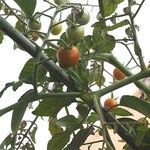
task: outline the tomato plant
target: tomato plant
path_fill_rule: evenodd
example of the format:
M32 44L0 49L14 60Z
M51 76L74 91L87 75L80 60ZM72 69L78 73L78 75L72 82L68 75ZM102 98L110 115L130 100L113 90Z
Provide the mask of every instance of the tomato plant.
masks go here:
M73 47L67 49L63 48L60 48L57 53L57 59L60 66L60 67L65 68L71 67L75 65L79 62L80 57L80 53L79 49L74 46L71 46Z
M115 68L113 71L113 75L116 80L122 80L126 78L125 74L121 72L118 68Z
M149 54L147 51L149 45L146 42L144 30L140 30L141 34L146 46L145 52L143 46L140 45L139 31L138 20L137 16L145 3L150 5L150 1L122 0L99 0L95 1L63 0L16 0L12 1L4 0L0 0L0 35L1 53L0 58L1 72L0 97L2 100L0 104L0 120L2 129L6 128L7 112L12 111L11 118L11 130L8 136L4 137L2 132L0 136L4 139L0 144L0 150L9 149L15 150L23 149L65 150L94 149L113 150L117 149L122 150L150 150L150 90L149 85L150 70L147 66L149 58ZM16 51L13 51L13 55L1 52L4 50L10 52L9 50L18 47L19 58L25 57L25 53L30 54L30 59L16 59L16 65L14 60ZM41 137L36 136L37 130L42 131L45 136L47 131L51 138L47 141L39 143ZM135 86L140 92L137 97L129 91L128 85ZM11 77L6 85L2 77L6 70L11 76L6 73L5 77ZM20 68L19 65L23 64L21 61L25 61L19 74L18 70L11 72L14 67ZM45 126L48 126L49 131L38 124L44 120ZM145 10L141 11L142 18L149 18L149 13L142 14ZM9 102L2 105L5 100L4 93L8 96ZM28 90L21 95L19 94L24 91L24 85ZM117 134L116 138L112 139L112 133ZM119 106L117 101L114 97L120 98ZM95 138L93 141L88 141L91 136ZM119 149L116 143L121 141ZM16 81L12 73L18 77ZM106 99L103 106L101 100ZM112 66L117 67L111 72ZM16 96L14 101L10 100ZM122 50L120 56L120 50L120 46ZM7 41L9 46L6 48ZM140 116L135 113L139 112ZM60 36L52 36L60 34ZM4 87L1 86L4 82ZM114 132L109 131L114 129ZM14 45L11 45L12 41Z

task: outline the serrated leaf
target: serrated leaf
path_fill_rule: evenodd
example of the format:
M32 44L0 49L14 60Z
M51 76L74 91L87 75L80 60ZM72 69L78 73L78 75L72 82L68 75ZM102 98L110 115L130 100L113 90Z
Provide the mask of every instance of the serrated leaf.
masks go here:
M13 133L17 133L16 132L19 128L19 126L21 122L25 112L28 105L29 104L21 104L23 105L19 105L19 107L15 108L12 115L11 124L11 129ZM19 102L23 101L27 101L29 97L32 97L30 96L34 95L34 90L30 90L26 92L20 97L21 98L17 101Z
M76 128L80 122L79 121L79 120L72 115L68 115L68 116L63 117L58 120L57 121L57 125L58 123L61 127L62 126L66 127L66 129L71 131L76 129Z
M150 118L150 103L144 101L137 98L137 97L125 95L124 97L123 95L120 101L120 105L123 106L125 106L133 109L141 113Z
M104 9L103 7L105 17L110 15L114 12L115 12L116 9L118 4L119 4L125 0L103 0L103 5Z
M111 109L111 113L114 115L121 116L130 116L134 115L127 110L123 108L114 108L116 109Z
M90 134L92 129L91 127L84 129L79 131L73 138L71 142L65 149L66 150L79 150L81 145L83 145L83 144L87 138Z
M64 98L62 99L63 98L57 99L52 99L48 98L50 99L43 99L39 104L36 109L32 112L34 115L41 116L53 116L55 117L60 110L65 106L69 105L72 101L69 99L65 100Z
M14 0L19 6L25 14L26 16L30 18L33 14L36 6L36 0Z
M4 37L3 38L3 33L4 32L0 31L0 45L3 41Z
M25 64L19 76L19 80L20 80L28 84L33 84L33 73L36 62L37 61L33 58L32 58L28 60ZM39 65L38 67L37 80L38 82L43 81L47 71L46 70L42 65Z
M115 38L113 36L106 33L106 28L105 30L101 29L101 26L97 27L94 27L93 34L93 49L100 52L110 53L113 49L115 46Z
M92 36L90 35L86 36L82 39L84 40L79 41L77 44L77 46L80 50L81 55L83 55L84 56L86 52L87 52L91 49L92 45Z
M48 150L62 150L69 141L70 139L70 133L64 131L62 132L61 132L52 137L52 139L48 142L47 149Z

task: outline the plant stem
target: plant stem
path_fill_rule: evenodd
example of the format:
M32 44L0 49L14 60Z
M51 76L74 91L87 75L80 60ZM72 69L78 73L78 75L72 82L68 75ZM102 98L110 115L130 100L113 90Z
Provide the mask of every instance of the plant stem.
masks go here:
M65 98L71 98L69 97L75 98L80 97L80 94L82 93L78 92L70 92L66 93L66 92L64 93L45 93L37 94L36 96L36 94L23 101L20 101L9 106L5 108L1 109L0 110L0 116L1 116L6 113L12 110L13 110L18 107L22 105L27 104L31 102L36 101L41 99L50 98L54 98L58 99L62 98L60 99Z
M123 80L115 83L107 87L100 90L93 92L99 95L100 96L102 96L108 93L118 89L122 87L131 83L137 83L137 81L141 79L146 77L150 77L150 68L149 70L145 70L142 72L138 73ZM149 89L147 86L147 90L149 91L149 95L150 93Z
M134 21L131 10L130 1L131 0L128 0L129 11L129 13L130 11L129 16L131 22L131 26L130 24L133 33L134 47L135 54L138 56L141 68L141 70L144 70L146 68L144 60L143 61L142 51L139 44L137 37L135 26Z
M23 35L10 24L4 19L0 16L0 29L5 33L13 40L17 43L19 43L24 49L27 52L33 57L35 58L37 53L37 47ZM64 71L51 60L47 61L45 61L41 64L51 73L51 75L56 81L60 82L60 81L62 82L71 89L78 90L75 87L74 81L67 75L65 71ZM45 60L49 59L48 58L43 52L41 55L40 61Z
M93 57L93 59L101 61L102 60L106 61L113 65L123 72L126 76L133 76L133 74L125 67L111 54L107 53L103 53L105 54L101 54ZM139 88L148 96L150 95L150 89L143 83L141 81L137 81L135 80L134 84ZM146 75L146 74L142 77L144 78L149 76L150 75ZM121 80L120 82L122 82Z
M15 149L18 150L19 149L22 143L25 138L26 136L27 138L27 134L31 131L30 130L35 123L38 118L38 116L35 117L35 118L28 129L27 130L25 134L23 134L23 138L22 139L19 143L18 147Z
M98 102L98 99L99 95L98 98L96 94L93 95L94 105L97 113L102 126L102 131L104 140L106 143L108 149L111 150L115 150L114 146L109 143L107 137L107 132L106 131L107 129L105 125L105 120L103 116L102 107Z

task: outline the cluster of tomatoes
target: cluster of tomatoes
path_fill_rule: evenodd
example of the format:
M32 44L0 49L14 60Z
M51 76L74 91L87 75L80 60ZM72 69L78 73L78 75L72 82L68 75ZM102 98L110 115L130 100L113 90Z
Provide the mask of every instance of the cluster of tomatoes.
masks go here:
M68 27L66 30L66 37L68 38L69 44L69 45L62 47L59 48L57 52L57 60L59 64L60 67L65 68L71 67L75 65L79 62L80 56L80 50L75 46L84 36L84 30L83 25L85 25L89 22L90 18L89 12L85 9L81 7L78 8L72 8L72 9L71 13L67 16L66 21ZM41 29L41 24L40 20L34 18L29 20L28 25L29 29L37 30L37 31ZM60 34L60 33L62 30L62 24L53 20L53 22L51 24L51 34L56 35ZM37 33L35 32L31 32L32 40L36 41L38 38L39 37ZM64 0L59 1L55 0L55 4L59 6L66 3L66 1Z

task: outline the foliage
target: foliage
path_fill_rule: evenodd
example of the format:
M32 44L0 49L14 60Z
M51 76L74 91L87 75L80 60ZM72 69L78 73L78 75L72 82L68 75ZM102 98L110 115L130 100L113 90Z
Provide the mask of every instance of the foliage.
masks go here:
M14 42L14 49L24 50L21 52L27 52L33 57L26 61L18 76L18 80L6 83L5 87L0 92L0 98L11 87L14 92L25 84L29 84L31 88L20 97L16 103L8 106L0 110L0 116L12 110L11 128L12 132L0 143L0 149L11 149L34 150L36 145L36 134L38 127L37 119L40 117L48 119L49 130L51 137L47 144L47 150L77 150L84 145L88 145L89 148L96 143L103 143L98 146L104 150L114 150L115 146L111 137L109 130L113 130L114 134L118 134L123 141L125 150L150 150L150 127L149 123L150 113L150 89L145 85L144 81L146 77L150 77L150 69L145 64L136 32L140 29L134 22L134 20L142 7L144 0L140 3L135 0L128 0L128 4L123 0L99 0L95 6L88 3L84 4L80 1L75 3L70 2L66 0L54 0L53 2L46 0L40 2L36 0L14 0L15 7L11 8L10 2L5 2L5 0L0 0L0 13L3 14L0 18L0 44L4 44L3 43L7 34ZM133 83L142 91L140 97L126 95L122 95L119 104L113 91L121 88L129 83ZM126 65L120 59L113 55L117 44L122 44L130 55ZM107 96L108 93L109 99L114 100L117 107L110 107L106 109L102 104L103 96ZM28 121L31 119L24 120L25 113L29 111L28 107L35 103L38 99L38 106L32 105L32 114L36 118L32 121ZM96 142L86 143L86 140L89 136L97 133L102 140ZM98 10L97 18L93 19L88 11L88 7ZM115 72L115 74L108 69L106 63L112 67L118 69L120 73ZM144 116L138 120L135 119L135 114L131 111L134 110ZM132 69L132 64L140 69L139 73L133 74ZM14 27L10 26L11 22L8 18L12 17L16 20ZM119 40L115 33L120 31L124 31L124 35L119 35ZM37 6L42 3L46 5L40 10ZM78 51L78 55L70 51L74 48ZM123 6L123 10L121 13L116 9ZM70 11L69 16L66 16L65 10ZM76 106L73 110L69 111L72 106ZM64 54L58 53L62 49ZM61 66L60 61L66 63ZM67 115L61 112L65 110ZM86 25L91 25L87 29ZM47 17L45 22L44 17Z

